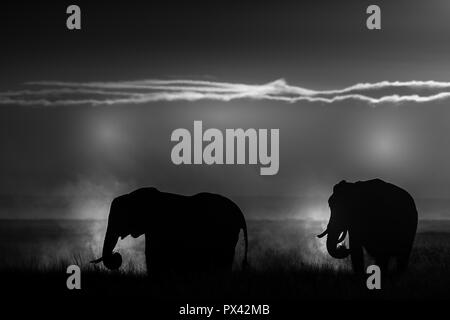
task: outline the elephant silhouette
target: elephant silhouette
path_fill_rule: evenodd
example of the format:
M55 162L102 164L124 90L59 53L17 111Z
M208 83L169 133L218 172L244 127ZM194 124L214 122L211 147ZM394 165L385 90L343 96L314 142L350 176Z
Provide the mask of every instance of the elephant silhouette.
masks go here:
M106 234L104 240L102 257L90 262L97 263L103 261L104 266L110 269L118 269L122 263L121 255L113 251L118 241L130 235L135 238L145 233L145 251L147 270L149 274L157 276L169 272L176 273L212 271L231 272L236 246L241 228L244 234L245 248L243 266L247 265L247 255L248 245L246 221L242 212L238 206L228 198L216 194L206 193L201 193L191 196L187 196L157 191L157 188L140 188L130 193L115 198L111 204Z
M327 234L326 247L328 252L333 258L342 259L351 256L353 270L357 273L362 273L364 266L364 248L368 254L374 258L381 270L387 272L391 258L395 258L397 262L397 273L406 271L416 232L418 220L418 215L414 200L408 192L399 187L379 179L350 183L343 180L334 186L333 192L328 201L331 213L326 230L317 237L321 238ZM349 248L342 244L348 232L349 238Z

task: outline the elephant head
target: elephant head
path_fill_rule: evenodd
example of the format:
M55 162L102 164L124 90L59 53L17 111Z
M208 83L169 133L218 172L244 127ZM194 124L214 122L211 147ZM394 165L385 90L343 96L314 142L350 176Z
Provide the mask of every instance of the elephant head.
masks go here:
M326 247L329 254L334 258L341 259L345 258L350 254L350 250L344 245L340 243L345 240L345 239L351 223L351 217L352 211L351 204L352 197L351 193L352 185L344 180L334 186L332 194L328 201L331 213L329 222L325 231L321 233L318 237L321 238L327 235Z
M114 252L114 249L119 239L123 239L129 235L130 235L136 238L144 233L141 222L139 221L138 217L140 209L137 202L133 198L132 194L128 194L117 197L113 200L111 204L107 228L105 236L101 258L91 261L91 263L98 263L102 261L105 267L111 270L114 270L120 268L122 261L122 257L118 252Z

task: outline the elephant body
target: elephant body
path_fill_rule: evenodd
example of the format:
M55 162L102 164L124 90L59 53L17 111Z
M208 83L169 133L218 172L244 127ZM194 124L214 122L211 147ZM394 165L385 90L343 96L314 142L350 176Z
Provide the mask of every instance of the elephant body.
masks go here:
M148 274L155 275L171 272L178 274L193 271L197 272L210 271L231 271L234 258L235 248L239 238L240 229L244 230L245 250L244 264L246 263L247 249L247 231L245 219L239 207L232 201L222 196L209 193L201 193L190 196L161 192L154 188L141 188L130 193L116 198L112 202L104 244L102 259L106 267L113 269L117 267L113 261L108 261L108 257L112 257L113 250L119 237L123 238L130 234L135 238L145 233L145 251Z
M358 273L363 272L364 264L364 249L375 261L382 271L388 270L390 258L396 258L398 271L402 271L406 269L417 229L418 215L414 200L408 192L397 186L377 179L352 183L342 181L333 187L333 193L329 199L331 214L327 230L318 237L328 234L327 241L327 249L331 256L338 258L345 258L350 254L353 268ZM349 249L339 243L343 241L347 232L349 236Z

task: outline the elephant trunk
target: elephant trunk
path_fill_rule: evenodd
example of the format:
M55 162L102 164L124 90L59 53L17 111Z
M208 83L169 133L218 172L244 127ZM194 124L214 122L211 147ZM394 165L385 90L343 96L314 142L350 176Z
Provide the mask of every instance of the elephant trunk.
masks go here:
M119 238L118 233L114 230L109 221L103 247L102 258L101 258L105 267L111 270L119 269L122 263L122 259L121 255L117 252L113 252Z
M325 231L324 231L320 234L316 236L319 238L321 238L325 236L328 232L328 231L326 228Z
M119 239L120 233L116 230L117 224L117 200L115 199L112 203L108 220L108 224L107 229L105 236L102 253L102 257L90 262L96 264L102 262L107 269L114 270L120 268L122 261L122 256L118 253L113 251Z
M332 230L331 232L329 227L328 230L328 235L326 243L327 250L330 255L334 258L339 259L343 259L347 257L350 253L350 250L343 245L339 245L339 241L345 240L338 236L341 234L341 230ZM344 231L345 235L346 231Z
M102 255L104 259L107 257L111 256L119 238L118 234L113 229L109 222L108 225L104 241Z

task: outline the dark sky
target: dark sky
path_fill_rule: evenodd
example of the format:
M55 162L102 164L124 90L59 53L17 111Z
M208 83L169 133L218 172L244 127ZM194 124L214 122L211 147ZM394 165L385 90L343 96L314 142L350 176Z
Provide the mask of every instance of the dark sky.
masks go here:
M41 3L16 1L2 5L0 12L1 55L0 60L0 217L102 218L112 197L140 186L154 186L163 190L188 194L204 191L219 192L235 199L253 197L243 204L253 217L326 217L326 200L334 184L343 179L353 181L379 177L404 187L425 204L435 199L436 206L423 205L422 217L450 217L450 209L445 204L450 197L450 113L449 109L450 75L450 2L443 0L421 1L376 1L382 11L382 31L370 31L365 28L366 7L374 1L352 1L232 2L224 1L165 1L163 5L148 1L114 3L110 1ZM259 166L174 166L170 159L171 148L170 133L177 128L192 128L193 120L202 120L205 128L280 128L280 172L275 176L259 176ZM287 85L321 91L321 96L337 98L332 101L286 101L264 97L225 100L206 97L192 101L182 98L170 101L166 97L156 101L105 104L73 103L93 96L81 90L96 81L95 89L104 89L112 83L126 84L146 79L207 81L213 83L264 85L283 78L283 90L273 94L284 98L293 95ZM74 3L80 5L82 12L82 31L68 31L65 27L66 7ZM288 209L262 213L251 206L271 202L272 197L298 197L298 201L286 200ZM389 81L387 85L352 88L350 94L384 100L373 102L358 97L342 98L347 92L326 93L322 90L339 90L356 84ZM57 99L35 91L68 88L79 90ZM42 101L56 101L64 101L43 106ZM41 81L54 81L50 86Z

